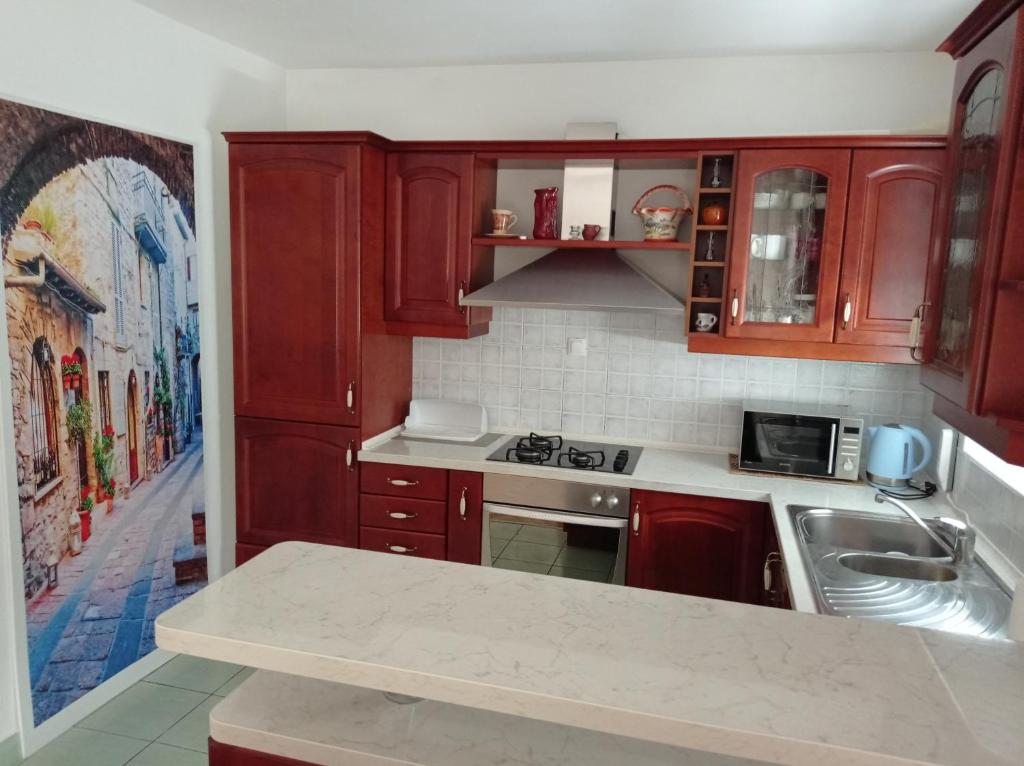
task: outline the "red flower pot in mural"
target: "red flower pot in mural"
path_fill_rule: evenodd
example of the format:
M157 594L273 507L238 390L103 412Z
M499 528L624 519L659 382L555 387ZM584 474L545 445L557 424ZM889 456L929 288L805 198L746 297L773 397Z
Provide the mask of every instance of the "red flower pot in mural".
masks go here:
M72 376L72 387L77 388L80 386L81 376L77 374Z
M83 543L89 539L91 535L91 511L80 510L78 513L81 524L81 538Z
M71 385L71 376L65 376L61 379L63 380L63 386L64 390L68 390Z

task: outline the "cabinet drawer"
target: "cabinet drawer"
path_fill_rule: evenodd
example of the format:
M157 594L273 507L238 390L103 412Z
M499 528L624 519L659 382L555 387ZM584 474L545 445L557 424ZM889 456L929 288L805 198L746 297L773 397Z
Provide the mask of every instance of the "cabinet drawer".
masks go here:
M446 504L440 501L362 494L360 500L359 519L362 526L441 534L445 534L446 524Z
M447 492L447 470L439 469L364 462L361 466L361 491L365 493L405 498L419 498L435 500L445 500Z
M442 560L446 560L446 539L444 535L369 527L360 527L360 549L377 551Z

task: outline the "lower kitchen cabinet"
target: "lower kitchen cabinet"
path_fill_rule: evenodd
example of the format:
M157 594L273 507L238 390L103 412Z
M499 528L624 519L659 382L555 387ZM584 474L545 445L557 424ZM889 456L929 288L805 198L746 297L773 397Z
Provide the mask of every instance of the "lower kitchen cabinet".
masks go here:
M208 742L208 761L211 766L314 766L307 762L221 743L209 737Z
M451 471L449 475L447 560L470 564L481 564L482 512L482 489L483 477L481 473L461 471Z
M756 604L761 603L761 569L767 507L761 503L639 490L633 490L632 495L626 585L696 596Z
M356 546L358 532L358 474L355 456L359 443L358 429L351 428L242 417L237 417L236 424L237 541L245 545L267 546L287 540L298 540L328 544Z
M268 549L269 546L261 546L242 543L236 543L235 550L235 566L240 566Z
M370 527L360 527L360 549L442 560L446 559L446 537L442 534L433 534L401 530Z

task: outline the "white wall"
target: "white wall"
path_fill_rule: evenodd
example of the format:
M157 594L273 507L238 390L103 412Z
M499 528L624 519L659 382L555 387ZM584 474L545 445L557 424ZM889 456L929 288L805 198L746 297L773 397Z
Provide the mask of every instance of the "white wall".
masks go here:
M949 57L935 52L849 55L705 58L657 61L383 69L295 70L288 72L288 125L294 129L368 129L396 139L546 139L563 137L567 121L616 121L623 138L690 137L833 133L946 132L952 89L953 64Z
M219 134L224 129L279 129L284 127L284 73L279 67L183 26L127 0L37 0L30 2L0 1L0 97L188 142L195 146L197 225L201 288L201 318L208 525L211 539L221 541L217 550L210 550L211 576L219 574L234 542L229 247L226 146ZM24 666L25 655L20 563L9 556L20 557L15 483L9 473L14 458L4 450L13 440L6 333L0 330L0 470L6 472L0 502L0 743L16 731L14 662ZM69 722L62 712L29 740L32 745ZM87 705L105 695L102 688L93 697Z

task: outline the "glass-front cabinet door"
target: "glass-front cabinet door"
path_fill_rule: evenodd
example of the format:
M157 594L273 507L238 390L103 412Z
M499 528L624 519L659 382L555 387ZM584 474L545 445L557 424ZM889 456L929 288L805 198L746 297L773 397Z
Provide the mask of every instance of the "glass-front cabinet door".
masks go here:
M953 167L947 202L947 233L941 269L941 286L933 292L932 325L926 356L928 364L923 379L926 384L947 398L965 407L970 407L968 388L976 341L978 313L981 308L981 272L985 264L992 207L992 196L997 167L1005 78L1004 70L989 63L967 83L961 94L954 113L952 156Z
M847 149L750 150L740 153L738 163L735 230L731 249L726 336L782 340L832 342L833 336L851 152Z

